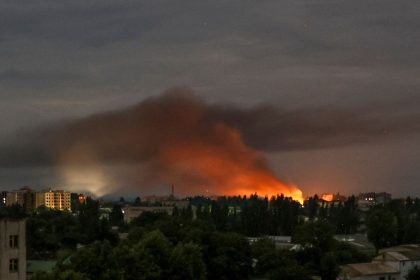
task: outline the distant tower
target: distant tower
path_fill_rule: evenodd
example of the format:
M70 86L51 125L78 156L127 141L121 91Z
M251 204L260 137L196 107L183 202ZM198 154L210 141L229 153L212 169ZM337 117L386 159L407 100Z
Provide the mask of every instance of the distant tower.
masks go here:
M171 186L171 198L172 198L176 197L174 196L175 192L175 188L173 184Z

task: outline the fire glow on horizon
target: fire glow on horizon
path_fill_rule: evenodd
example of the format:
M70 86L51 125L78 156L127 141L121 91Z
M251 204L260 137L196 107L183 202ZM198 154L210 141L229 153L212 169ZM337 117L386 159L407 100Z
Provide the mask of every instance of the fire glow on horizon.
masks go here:
M171 89L160 96L149 98L132 107L123 110L98 114L82 119L62 124L42 133L52 156L62 172L62 176L68 185L80 190L84 188L94 195L99 196L115 193L157 193L153 187L169 183L177 186L177 193L184 195L203 195L207 189L212 193L226 195L247 195L256 193L263 196L285 195L302 203L302 193L296 186L282 182L271 169L263 153L246 143L239 128L228 120L233 116L240 116L234 108L213 106L184 88ZM204 190L198 186L205 186Z

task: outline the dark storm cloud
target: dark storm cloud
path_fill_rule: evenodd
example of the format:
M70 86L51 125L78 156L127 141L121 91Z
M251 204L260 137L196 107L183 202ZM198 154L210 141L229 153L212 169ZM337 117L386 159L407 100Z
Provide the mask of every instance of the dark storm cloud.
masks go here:
M121 1L113 0L75 1L17 1L6 0L0 2L0 143L5 143L16 130L26 131L25 127L90 115L95 112L124 108L147 97L154 96L173 85L187 85L211 102L240 104L226 111L221 107L208 109L232 126L240 129L247 144L268 151L294 151L342 146L348 144L356 150L356 143L371 143L392 138L394 143L403 143L417 127L410 126L417 117L420 86L420 34L420 2L416 0L399 1L379 0L333 1L328 0L204 1L187 0ZM37 142L42 136L27 139L27 133L23 133L20 141L3 151L0 159L4 166L17 166L26 159L33 166L52 161L51 148ZM418 158L412 159L401 158L395 165L402 170L413 170L412 166L420 166ZM257 103L270 104L269 108L253 107ZM412 139L413 150L419 150L419 143ZM8 172L2 171L3 181L12 182L7 177ZM12 162L18 145L20 155ZM272 137L257 137L258 132ZM239 118L248 118L248 125ZM392 153L384 148L384 155ZM26 144L34 139L33 145Z
M420 133L420 114L402 111L399 109L389 112L385 103L380 106L371 106L352 111L338 108L311 108L295 110L282 109L274 106L262 105L250 108L243 108L233 105L210 104L187 89L179 88L169 90L161 96L147 99L136 105L123 110L101 113L82 119L60 123L22 133L14 137L10 144L0 147L0 165L4 167L39 166L55 166L63 155L69 153L72 160L66 160L64 164L84 164L85 154L93 153L96 164L137 164L153 162L167 144L177 142L187 143L198 136L199 141L220 145L224 142L207 130L214 124L220 124L238 130L246 143L252 148L267 152L298 150L309 150L385 142Z
M19 83L36 82L40 83L43 82L57 83L79 79L81 77L74 73L56 72L38 72L22 70L14 69L7 69L0 72L0 82L12 82Z

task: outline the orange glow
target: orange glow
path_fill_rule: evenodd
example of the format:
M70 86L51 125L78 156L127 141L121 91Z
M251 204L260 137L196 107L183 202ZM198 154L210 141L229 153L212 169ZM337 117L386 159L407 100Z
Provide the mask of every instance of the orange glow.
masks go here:
M220 124L208 129L214 129L213 133L223 137L223 146L213 142L209 143L206 139L194 139L188 143L184 142L173 143L160 151L160 160L164 166L171 166L163 175L171 182L180 181L179 187L186 187L182 192L189 193L194 192L194 186L198 185L204 185L206 189L210 189L214 194L229 195L247 195L256 193L261 196L273 196L282 194L287 197L291 197L295 200L303 203L302 192L295 186L281 182L268 167L262 155L258 152L248 147L244 144L238 131L222 124ZM186 181L191 182L189 187L184 185ZM188 177L188 181L184 179Z
M334 199L334 195L332 194L323 194L321 198L322 198L322 200L329 202L333 201Z
M127 191L134 188L141 193L157 194L162 186L175 185L178 195L244 195L257 194L261 196L275 196L279 193L303 203L302 193L296 186L280 181L269 167L262 153L245 144L239 130L224 122L223 117L214 112L214 108L196 98L186 97L184 93L178 95L170 95L148 100L127 111L95 116L73 124L68 128L76 138L71 141L63 137L70 133L63 133L58 139L66 144L57 153L57 161L61 168L66 185L74 191L84 191L99 197L117 191ZM228 113L222 109L220 114Z

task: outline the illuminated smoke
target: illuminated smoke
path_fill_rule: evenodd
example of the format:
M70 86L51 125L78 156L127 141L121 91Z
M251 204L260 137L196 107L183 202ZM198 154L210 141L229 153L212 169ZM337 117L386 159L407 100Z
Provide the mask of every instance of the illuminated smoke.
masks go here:
M158 186L175 184L178 194L203 194L207 193L232 195L257 193L261 195L283 194L301 200L301 192L294 186L281 182L269 168L261 153L244 144L240 131L215 117L208 104L185 89L172 89L161 96L148 99L134 107L123 111L101 114L67 124L62 127L52 129L47 133L56 159L69 186L84 188L88 187L93 193L102 194L118 191L118 187L124 186L125 190L153 193L153 187ZM128 170L124 170L123 166L129 166Z
M301 197L300 191L292 184L281 182L270 169L261 152L317 149L383 142L383 141L420 132L420 113L400 109L390 112L387 107L377 106L350 111L337 108L312 108L289 110L263 105L250 108L242 108L231 105L210 104L183 87L166 91L160 96L149 98L136 105L123 110L98 114L85 118L57 124L19 134L7 144L0 145L0 168L42 167L58 167L67 188L83 191L87 189L98 195L117 193L143 194L168 193L171 185L175 185L178 194L247 194L256 192L261 195L271 195L280 193L297 198Z

